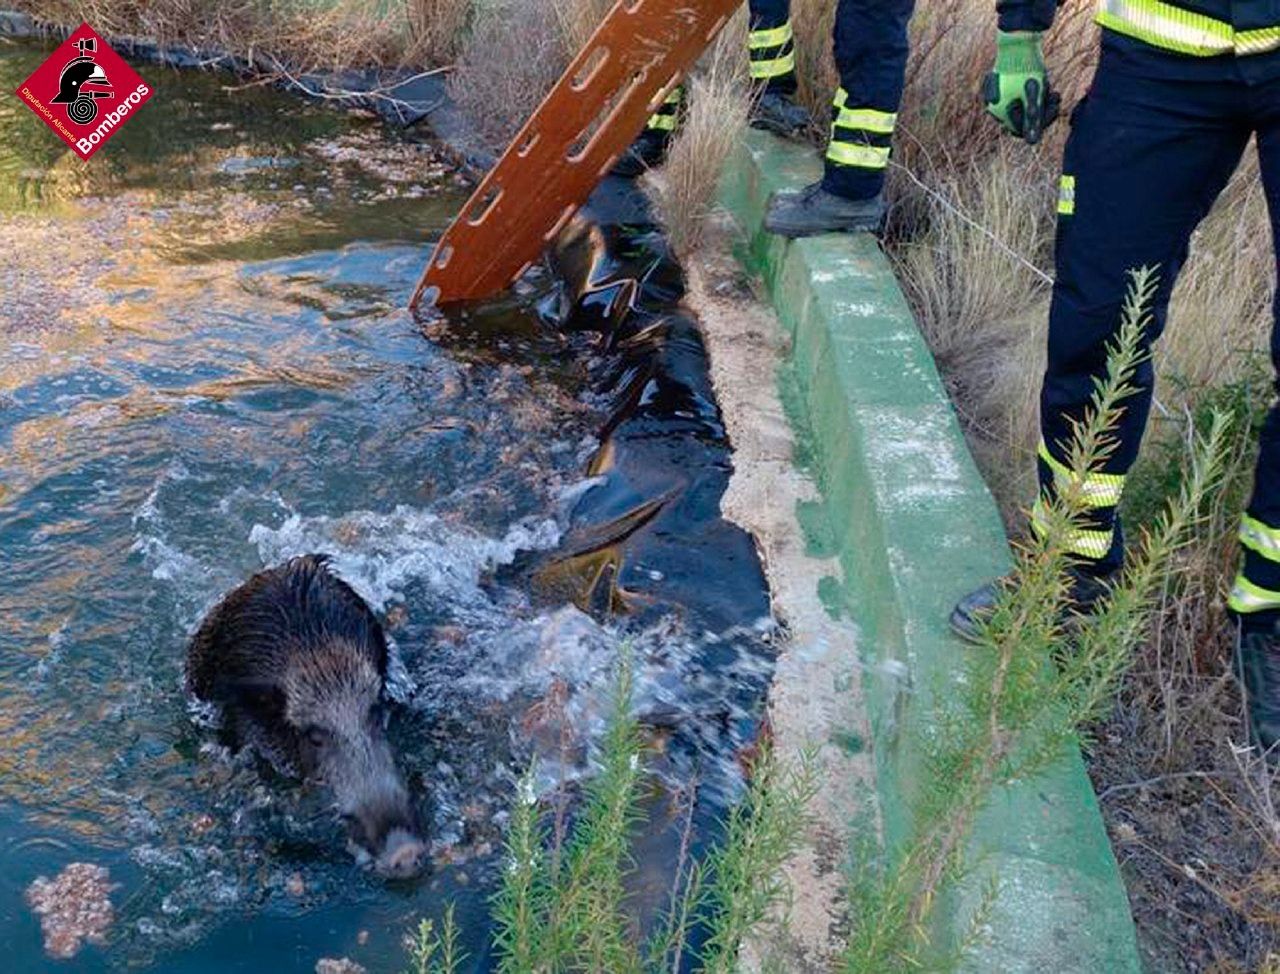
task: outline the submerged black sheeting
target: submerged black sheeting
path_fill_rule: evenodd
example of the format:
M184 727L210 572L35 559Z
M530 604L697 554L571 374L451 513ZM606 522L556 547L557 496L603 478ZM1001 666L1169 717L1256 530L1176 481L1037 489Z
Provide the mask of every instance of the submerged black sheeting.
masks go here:
M594 389L608 400L608 415L600 433L601 446L588 471L602 481L583 495L571 513L571 528L560 551L534 575L543 587L597 611L667 611L676 605L692 611L712 631L754 624L770 616L768 589L752 536L721 517L720 504L732 471L731 449L711 383L708 354L697 322L682 310L683 274L634 182L609 178L554 246L551 260L562 283L554 316L565 330L599 332L604 353L593 375Z

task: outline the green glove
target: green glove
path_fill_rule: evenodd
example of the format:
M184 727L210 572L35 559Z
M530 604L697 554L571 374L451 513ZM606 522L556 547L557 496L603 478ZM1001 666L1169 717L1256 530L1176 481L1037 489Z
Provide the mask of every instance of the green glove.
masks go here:
M984 80L983 95L987 111L998 120L1007 131L1031 144L1038 143L1043 133L1059 115L1060 99L1049 83L1041 49L1042 34L1038 32L998 32L997 58L993 70Z

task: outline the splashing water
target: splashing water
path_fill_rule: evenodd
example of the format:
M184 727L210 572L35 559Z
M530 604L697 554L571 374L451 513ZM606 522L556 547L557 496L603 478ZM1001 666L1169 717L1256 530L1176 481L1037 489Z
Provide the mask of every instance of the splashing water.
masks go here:
M398 968L404 929L452 900L463 928L481 930L514 786L531 756L539 755L539 795L584 775L608 710L611 674L624 643L635 658L637 707L673 786L695 772L728 795L736 785L732 751L770 674L766 655L755 651L770 627L707 634L693 614L671 614L639 631L601 624L571 606L533 602L512 563L560 543L569 506L601 483L581 477L600 417L580 354L537 321L533 294L474 310L447 338L426 339L402 309L430 241L462 202L462 192L424 146L388 141L378 126L256 88L228 97L218 76L164 74L155 99L90 167L67 168L61 153L17 133L29 121L12 99L0 107L0 175L0 286L7 294L0 346L0 784L0 909L19 970L43 970L39 920L22 901L29 883L79 861L107 867L116 890L106 948L85 948L60 970L313 971L320 956L349 956L373 970ZM302 552L322 552L382 617L395 645L388 692L402 703L389 732L430 829L436 873L419 883L393 890L354 866L320 790L277 779L249 754L231 755L216 743L216 714L183 695L185 640L215 601L254 572ZM0 50L0 81L12 89L44 54L19 47ZM74 238L75 265L51 261ZM376 145L376 172L360 164Z

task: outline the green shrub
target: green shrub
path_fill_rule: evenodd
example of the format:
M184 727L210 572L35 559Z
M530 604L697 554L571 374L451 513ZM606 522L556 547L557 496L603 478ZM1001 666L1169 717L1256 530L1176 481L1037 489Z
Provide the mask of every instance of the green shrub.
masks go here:
M632 678L629 659L624 655L615 673L611 714L600 748L600 767L589 783L572 829L564 828L564 808L545 809L534 792L535 767L530 767L518 786L506 842L506 866L493 902L494 943L500 971L509 974L678 972L691 956L698 972L733 972L742 943L778 919L789 892L781 869L798 847L815 784L812 762L806 757L797 768L783 768L766 743L761 743L744 799L727 814L722 842L702 861L690 855L694 794L688 795L679 856L674 868L669 902L654 934L642 943L629 898L628 881L632 874L631 839L641 820L640 801L646 780L639 726L631 714ZM430 921L423 921L411 943L412 974L449 974L460 960L451 910L438 934Z

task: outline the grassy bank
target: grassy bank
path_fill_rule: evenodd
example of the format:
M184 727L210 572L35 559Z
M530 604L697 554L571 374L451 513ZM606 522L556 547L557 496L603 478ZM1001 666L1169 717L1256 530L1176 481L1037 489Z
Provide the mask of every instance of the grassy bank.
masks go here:
M1280 830L1274 777L1256 757L1239 749L1245 737L1238 687L1229 674L1233 633L1224 611L1225 595L1237 566L1236 525L1250 488L1259 426L1272 395L1268 357L1275 262L1254 150L1200 230L1174 296L1167 333L1155 351L1159 399L1142 459L1132 475L1123 513L1134 538L1185 483L1179 470L1195 437L1205 435L1215 409L1233 416L1224 444L1224 477L1157 589L1154 621L1120 684L1117 703L1098 715L1087 754L1146 949L1157 969L1230 972L1264 970L1280 948ZM1038 404L1052 275L1056 180L1068 125L1058 124L1047 144L1033 149L1003 137L977 106L975 93L992 52L993 6L974 0L950 0L920 14L891 190L895 208L888 248L943 372L981 465L1015 534L1033 497ZM1098 31L1089 23L1092 3L1067 3L1045 48L1069 112L1092 76Z
M95 0L53 0L46 2L11 0L10 7L28 13L40 23L69 28L88 21L103 36L130 36L170 44L216 49L292 72L373 67L436 67L451 64L464 38L474 0L233 0L216 3L194 3L189 0L129 0L119 3Z
M983 876L983 862L970 859L970 834L996 792L1008 783L1033 781L1050 769L1112 705L1116 687L1144 636L1159 588L1189 530L1200 519L1205 498L1218 486L1229 417L1217 412L1180 469L1182 484L1135 545L1125 573L1090 617L1071 614L1068 542L1089 512L1083 477L1116 449L1113 431L1134 388L1133 378L1142 361L1140 342L1157 276L1147 269L1134 275L1120 333L1111 353L1109 377L1098 388L1067 455L1076 479L1039 513L1045 532L1018 547L1010 582L976 642L956 657L963 673L936 698L926 719L917 727L915 747L923 758L919 797L912 804L912 829L900 854L887 862L873 857L860 863L852 889L851 933L843 971L954 970L984 943L1008 877L990 872L964 913L947 917L946 943L930 940L931 914L946 890ZM1061 960L1072 969L1087 969L1075 955ZM1052 859L1053 839L1047 840L1043 854ZM1070 897L1062 898L1062 909L1071 911ZM964 969L977 969L971 955Z

